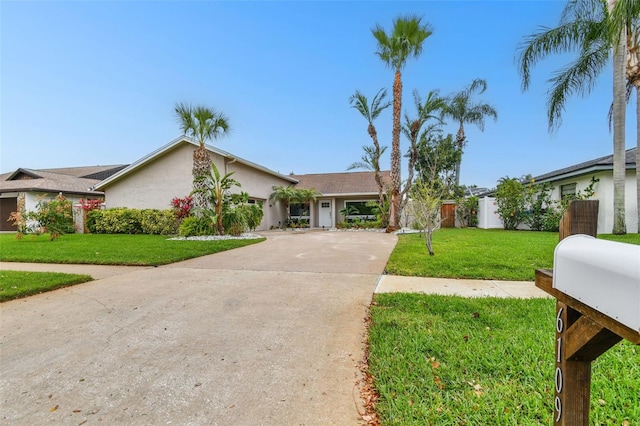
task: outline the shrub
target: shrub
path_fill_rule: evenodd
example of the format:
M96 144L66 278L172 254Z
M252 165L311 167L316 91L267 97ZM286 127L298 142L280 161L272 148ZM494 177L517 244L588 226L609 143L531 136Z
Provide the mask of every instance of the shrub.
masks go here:
M26 218L35 220L45 231L50 233L51 241L63 234L74 233L75 231L73 220L72 203L65 198L61 193L53 201L40 201L37 205L37 211L28 213Z
M466 198L461 198L456 201L456 209L455 211L456 217L462 228L463 227L473 227L477 226L478 222L477 214L479 205L478 197L474 196L471 196Z
M178 223L177 219L175 217L174 211L170 210L158 210L149 209L141 211L141 223L142 233L156 235L172 235L177 233Z
M204 217L199 217L191 216L183 219L179 227L179 235L184 237L199 236L211 235L215 234L214 222L212 222L210 218Z
M237 207L244 211L244 213L248 230L252 231L256 229L256 227L260 225L264 215L264 212L261 204L257 203L255 204L244 204Z
M500 179L496 189L495 195L498 213L503 221L504 230L515 230L524 219L526 215L525 202L525 186L521 183L519 179L513 178L505 177Z
M177 225L173 210L167 210L147 209L143 210L123 208L113 208L111 209L90 211L87 216L87 226L91 233L108 234L153 234L166 235L175 234Z
M247 215L248 211L242 206L237 206L239 207L232 208L225 211L224 212L222 220L223 228L227 234L237 236L243 233L248 228Z
M176 197L171 200L171 205L173 209L174 214L177 219L183 219L190 216L191 211L193 206L193 197L189 196L183 198Z

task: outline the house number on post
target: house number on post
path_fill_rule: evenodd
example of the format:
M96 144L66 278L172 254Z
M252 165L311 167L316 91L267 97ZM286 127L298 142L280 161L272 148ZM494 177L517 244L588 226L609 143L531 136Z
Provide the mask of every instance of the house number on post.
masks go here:
M554 423L560 423L562 416L562 402L563 380L562 357L562 349L565 325L565 319L563 314L565 310L563 306L559 303L557 303L556 330L556 358L555 381L555 394L556 394L554 403L555 413Z

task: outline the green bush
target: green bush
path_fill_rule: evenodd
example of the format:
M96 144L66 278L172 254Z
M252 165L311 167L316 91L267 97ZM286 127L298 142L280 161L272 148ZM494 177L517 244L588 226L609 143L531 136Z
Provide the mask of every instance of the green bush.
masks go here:
M499 215L503 222L504 229L509 230L515 230L518 226L526 218L525 195L526 188L519 179L515 178L504 177L500 179L495 192L495 197L498 208L497 209Z
M177 225L173 211L169 210L145 209L145 210L122 208L114 208L103 210L94 210L88 213L87 218L87 227L91 233L106 234L147 234L170 235L175 233Z
M183 219L179 227L179 235L183 237L199 236L214 235L215 233L214 223L211 219L206 217L201 217L191 216Z
M65 198L61 193L54 200L48 201L42 200L37 205L37 211L27 213L26 218L36 221L40 227L44 228L44 231L49 233L52 240L63 234L69 234L75 232L72 209L72 203Z
M141 221L142 233L152 235L173 235L177 233L178 223L175 217L173 210L159 210L147 209L141 211Z
M469 196L471 197L461 198L456 201L456 208L455 212L456 218L463 228L468 227L474 227L478 225L478 221L477 214L479 206L479 201L477 196Z
M225 232L230 235L237 236L241 234L248 229L248 224L247 217L249 213L248 209L244 208L244 205L242 205L237 207L226 210L224 213L222 221Z
M251 231L255 230L260 224L264 216L264 212L261 204L245 204L238 207L245 211L245 216L247 224L248 229Z

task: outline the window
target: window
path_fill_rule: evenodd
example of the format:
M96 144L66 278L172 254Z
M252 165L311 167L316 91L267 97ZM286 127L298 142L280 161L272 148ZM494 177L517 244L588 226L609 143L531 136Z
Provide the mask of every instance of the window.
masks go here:
M344 211L347 221L356 219L365 220L375 220L376 218L375 212L377 204L371 200L364 200L360 201L345 201L345 207Z
M561 185L560 189L561 193L561 199L571 199L575 198L576 194L576 183L572 183L572 184Z
M330 208L330 202L322 202L321 204L321 208Z
M291 203L289 209L290 207L290 216L293 218L299 218L303 217L308 218L309 216L309 204L295 203Z

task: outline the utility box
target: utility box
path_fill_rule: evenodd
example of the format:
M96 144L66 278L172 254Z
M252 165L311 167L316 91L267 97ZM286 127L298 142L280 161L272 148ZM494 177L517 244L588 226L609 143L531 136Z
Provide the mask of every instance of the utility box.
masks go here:
M573 235L564 239L557 245L554 254L553 287L630 328L640 332L640 246L598 239L585 235Z

